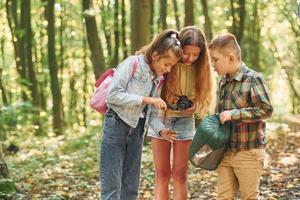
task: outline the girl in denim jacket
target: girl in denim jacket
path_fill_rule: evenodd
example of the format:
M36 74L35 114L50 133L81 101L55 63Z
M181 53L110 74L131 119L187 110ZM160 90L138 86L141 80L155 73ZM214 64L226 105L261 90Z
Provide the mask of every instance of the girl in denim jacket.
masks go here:
M144 47L138 52L136 56L130 56L119 65L115 73L108 93L107 100L108 110L105 116L102 137L100 159L100 168L101 198L106 200L119 199L133 200L137 198L138 193L142 148L145 127L148 123L154 130L162 130L164 127L160 120L151 111L152 106L157 109L166 109L167 105L160 97L159 84L163 78L163 74L170 72L171 68L179 61L182 55L182 51L178 37L178 32L171 30L166 30L158 35L150 44ZM137 70L133 73L134 63L138 62Z

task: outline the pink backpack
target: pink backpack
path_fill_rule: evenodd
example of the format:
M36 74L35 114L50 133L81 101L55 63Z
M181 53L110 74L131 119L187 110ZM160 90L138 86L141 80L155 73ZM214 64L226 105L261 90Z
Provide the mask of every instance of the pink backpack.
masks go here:
M90 106L97 111L102 114L105 114L108 108L106 102L108 91L114 75L116 69L114 68L110 68L104 72L97 80L95 84L96 88L96 89L90 101ZM137 56L134 61L134 65L131 76L132 78L139 65L139 62Z

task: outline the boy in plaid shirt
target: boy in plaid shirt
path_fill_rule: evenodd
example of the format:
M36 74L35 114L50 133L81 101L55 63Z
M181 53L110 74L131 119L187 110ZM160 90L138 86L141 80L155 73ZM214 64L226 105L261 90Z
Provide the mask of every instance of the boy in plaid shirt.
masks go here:
M223 159L217 169L218 179L218 199L235 199L238 190L240 189L241 199L259 199L259 188L260 178L262 173L266 142L265 131L265 118L270 117L273 111L265 82L260 74L253 70L248 68L242 61L241 56L241 50L234 35L230 34L226 34L217 37L209 44L210 55L213 67L222 78L219 84L217 104L216 110L220 113L220 120L222 124L229 120L231 131L231 138Z

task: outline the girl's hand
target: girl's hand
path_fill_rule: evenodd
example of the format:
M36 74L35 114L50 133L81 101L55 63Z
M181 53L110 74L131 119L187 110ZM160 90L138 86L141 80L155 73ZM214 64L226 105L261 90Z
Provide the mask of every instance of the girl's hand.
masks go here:
M171 104L176 104L179 99L179 96L172 94L174 93L169 93L167 99L168 99L168 103Z
M165 139L172 143L176 140L176 133L173 131L168 129L164 129L160 131L160 136Z
M160 98L148 97L144 97L143 99L143 103L155 106L156 108L165 110L167 107L166 103Z

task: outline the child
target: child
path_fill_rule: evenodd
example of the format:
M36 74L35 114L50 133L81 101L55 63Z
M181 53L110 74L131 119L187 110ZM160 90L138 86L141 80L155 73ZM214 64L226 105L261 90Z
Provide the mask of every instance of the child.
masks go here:
M181 57L182 51L178 39L178 32L171 30L166 30L157 36L151 43L140 50L137 56L131 56L119 65L117 70L114 75L107 98L107 104L109 108L105 117L102 136L100 162L101 196L103 200L114 199L118 199L135 200L138 195L138 190L140 171L144 126L148 124L148 120L151 110L149 104L159 109L166 109L166 103L160 98L151 96L160 96L158 87L163 74L170 71L172 66L176 64ZM149 120L149 124L152 124L154 130L160 124L154 114L150 116L154 116ZM132 72L137 58L139 65L135 73Z
M261 75L255 71L249 68L242 62L241 55L241 50L234 35L230 34L226 34L217 37L210 43L209 48L212 64L218 74L224 77L220 80L217 103L217 110L220 114L220 120L222 124L229 120L231 128L230 142L223 159L217 169L218 179L218 199L235 199L238 190L240 190L241 199L259 199L259 188L260 178L263 170L263 166L266 142L265 129L265 123L264 119L268 117L272 114L273 109L271 105L266 85Z
M209 61L208 51L204 34L196 26L189 26L184 28L180 32L180 40L183 51L183 56L180 62L172 68L171 72L168 74L167 81L163 89L162 97L167 103L168 109L161 117L165 123L167 129L160 131L156 131L150 130L147 135L151 137L155 169L155 199L170 199L169 190L169 182L172 176L174 185L173 199L187 200L188 195L187 180L188 158L188 151L195 132L194 115L199 114L196 109L201 111L201 113L208 113L213 95L212 70ZM172 145L173 143L173 163L170 157ZM171 134L165 130L173 130L177 134Z

